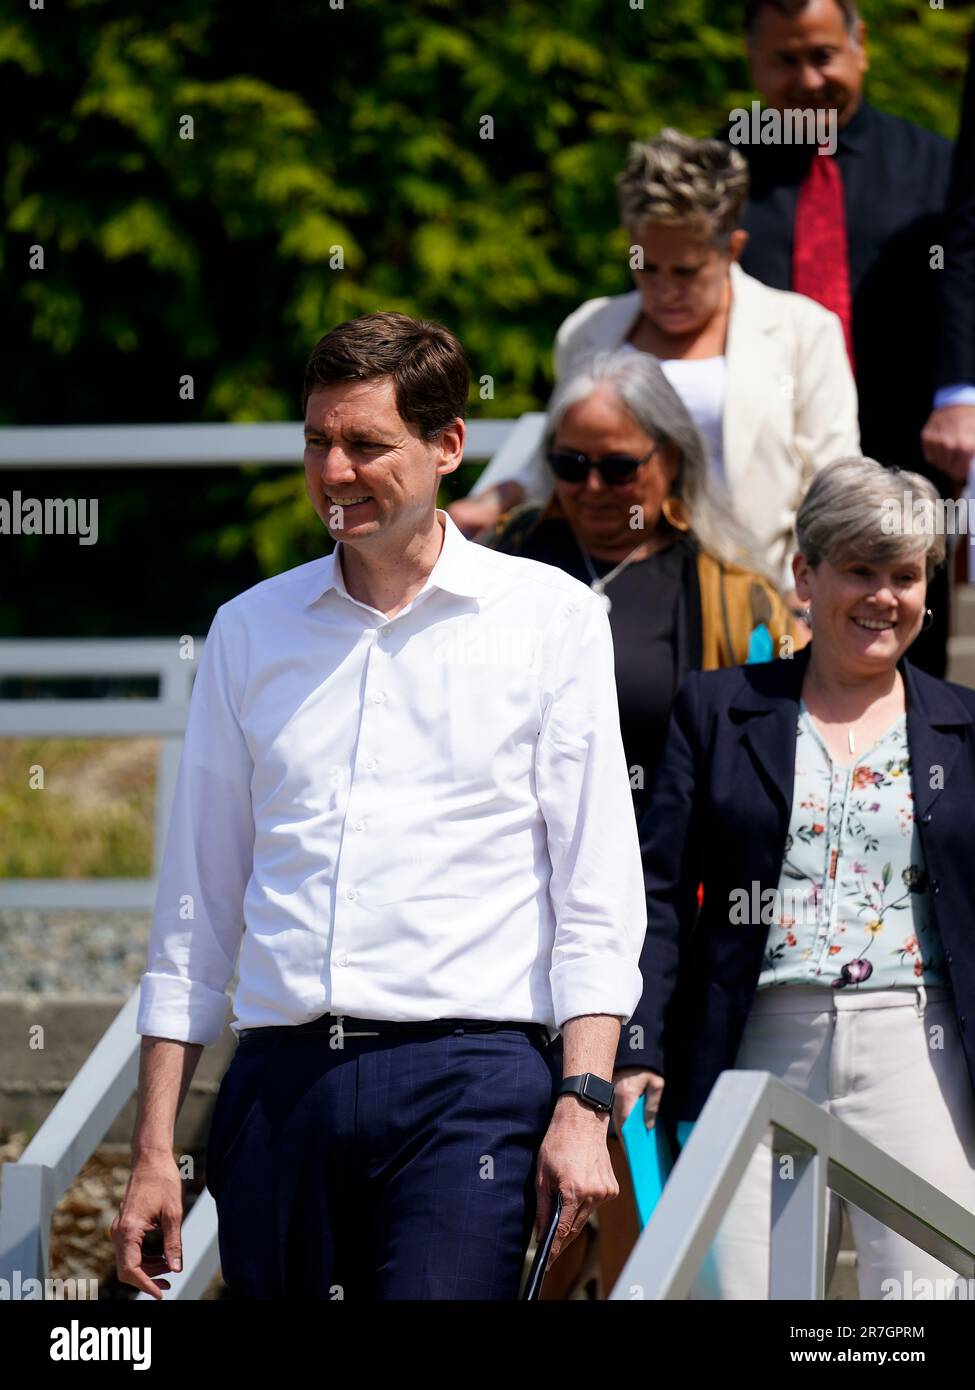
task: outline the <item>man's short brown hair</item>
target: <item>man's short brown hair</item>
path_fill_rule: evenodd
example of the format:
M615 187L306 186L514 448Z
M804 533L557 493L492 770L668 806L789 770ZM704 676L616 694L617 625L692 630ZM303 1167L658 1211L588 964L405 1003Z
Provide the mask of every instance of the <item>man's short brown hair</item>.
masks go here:
M454 335L439 323L415 319L397 312L376 312L342 323L321 338L312 351L305 372L302 399L303 411L311 394L319 388L336 383L373 380L388 377L393 380L397 410L402 419L417 426L424 440L432 440L454 419L465 415L469 385L469 368L462 346Z
M793 18L807 7L811 0L746 0L745 9L745 32L749 37L753 35L760 15L766 9L771 8L787 18ZM834 0L843 15L847 29L852 35L859 18L856 0Z

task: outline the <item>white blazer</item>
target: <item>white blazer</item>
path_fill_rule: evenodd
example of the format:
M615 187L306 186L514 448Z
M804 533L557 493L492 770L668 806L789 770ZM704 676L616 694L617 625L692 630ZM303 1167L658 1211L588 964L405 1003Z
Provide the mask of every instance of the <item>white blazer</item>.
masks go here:
M723 421L724 471L738 518L749 527L786 588L792 588L791 564L796 510L814 472L833 460L860 452L857 394L839 317L803 295L769 288L733 263L730 269L732 294L726 349L726 394ZM638 291L587 301L566 318L556 335L554 355L556 379L563 378L573 360L620 347L626 341L642 309ZM532 435L537 445L526 451L522 430L513 450L503 446L481 474L471 496L503 480L521 482L529 499L542 504L550 499L555 481L538 445L539 426Z

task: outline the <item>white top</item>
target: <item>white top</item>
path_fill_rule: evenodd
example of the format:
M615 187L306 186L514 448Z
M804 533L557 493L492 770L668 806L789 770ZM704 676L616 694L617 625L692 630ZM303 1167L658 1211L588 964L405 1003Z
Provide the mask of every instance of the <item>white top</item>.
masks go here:
M713 475L722 483L727 484L724 466L723 431L727 372L725 355L700 359L661 359L660 366L696 424L706 444Z
M137 1032L196 1043L215 1042L227 1020L227 984L240 950L235 1028L302 1023L326 1012L398 1021L452 1017L539 1022L554 1030L573 1016L604 1013L629 1019L643 990L638 961L647 923L641 858L620 731L610 628L602 603L585 585L556 568L467 542L443 510L438 512L445 534L441 553L421 592L391 619L346 591L337 546L333 554L264 581L219 607L211 627L195 682L141 990Z
M717 480L727 485L724 467L723 426L726 392L727 365L725 355L699 359L659 359L659 365L695 423L705 442L712 471ZM640 351L627 342L623 347L630 351Z

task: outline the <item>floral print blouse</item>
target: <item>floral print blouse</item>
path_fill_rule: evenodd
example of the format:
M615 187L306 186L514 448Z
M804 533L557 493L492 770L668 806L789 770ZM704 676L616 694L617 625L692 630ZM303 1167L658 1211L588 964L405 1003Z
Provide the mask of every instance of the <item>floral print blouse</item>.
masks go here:
M793 805L782 870L758 988L774 985L819 985L842 989L882 989L949 983L942 947L931 909L925 865L915 822L905 715L900 718L880 740L845 767L836 766L802 702L798 727Z

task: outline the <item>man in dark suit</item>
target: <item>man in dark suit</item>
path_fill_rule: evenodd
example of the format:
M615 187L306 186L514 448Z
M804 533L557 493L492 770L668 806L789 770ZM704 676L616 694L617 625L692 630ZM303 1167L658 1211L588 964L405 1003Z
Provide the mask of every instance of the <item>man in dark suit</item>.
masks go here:
M748 0L745 8L750 75L766 109L836 111L836 154L819 155L810 144L747 144L740 147L750 166L752 185L743 225L751 236L742 258L743 269L771 286L807 293L838 313L849 333L860 401L861 440L864 453L885 463L927 472L942 496L953 495L966 472L956 450L940 449L924 462L920 435L930 415L939 379L935 372L943 336L936 249L945 243L943 216L951 173L951 145L945 138L877 110L863 100L863 80L869 65L865 28L852 0ZM928 592L936 620L911 651L915 663L935 674L944 674L948 628L948 575L944 571Z
M926 461L955 477L962 477L975 456L975 34L973 30L948 207L945 246L945 268L940 278L943 324L937 373L935 406L922 435Z

